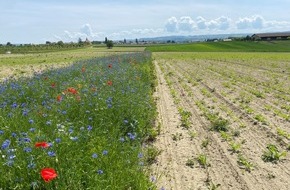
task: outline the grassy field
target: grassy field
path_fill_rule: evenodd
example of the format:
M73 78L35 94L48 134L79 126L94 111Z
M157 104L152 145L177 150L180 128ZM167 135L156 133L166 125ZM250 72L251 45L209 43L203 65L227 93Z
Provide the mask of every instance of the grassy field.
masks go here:
M255 42L251 41L243 41L221 42L201 42L186 44L176 44L162 45L150 46L145 49L154 52L290 52L290 40L287 41L271 41L267 42L263 41L259 41Z

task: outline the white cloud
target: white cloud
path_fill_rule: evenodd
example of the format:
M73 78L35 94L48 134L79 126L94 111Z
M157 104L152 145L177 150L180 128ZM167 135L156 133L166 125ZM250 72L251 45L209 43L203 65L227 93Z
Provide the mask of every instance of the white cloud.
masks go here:
M237 29L262 29L265 25L265 21L263 17L259 15L253 15L255 16L240 18L236 23Z
M196 22L197 28L202 30L207 28L206 19L202 18L204 17L199 16L198 18L197 16Z
M181 31L189 32L193 31L193 30L195 26L195 22L190 18L192 17L186 16L182 17L181 17L178 22L178 29Z
M178 27L178 22L176 17L172 17L168 19L165 25L165 27L166 31L171 32L176 32L178 30L177 25Z
M91 24L86 24L82 26L80 30L81 32L82 33L87 35L88 36L94 36L93 31L92 33L92 29L90 25Z

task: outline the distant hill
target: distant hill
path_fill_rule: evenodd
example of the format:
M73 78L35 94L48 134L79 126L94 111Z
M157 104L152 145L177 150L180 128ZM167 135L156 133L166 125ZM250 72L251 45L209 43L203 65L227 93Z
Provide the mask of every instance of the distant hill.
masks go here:
M173 41L178 43L187 42L191 42L204 41L208 40L219 39L234 38L245 37L248 35L252 36L251 35L253 34L218 34L214 35L202 35L184 36L165 36L161 37L145 38L140 38L139 41L154 42L158 42L163 43L171 41L171 42Z

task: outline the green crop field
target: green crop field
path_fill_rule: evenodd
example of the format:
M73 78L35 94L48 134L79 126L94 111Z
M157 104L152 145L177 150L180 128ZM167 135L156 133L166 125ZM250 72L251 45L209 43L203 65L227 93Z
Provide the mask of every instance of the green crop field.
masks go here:
M267 42L263 41L242 41L220 42L199 42L187 44L178 44L160 45L156 45L147 47L146 50L148 50L154 52L290 52L290 40L286 41L271 41Z

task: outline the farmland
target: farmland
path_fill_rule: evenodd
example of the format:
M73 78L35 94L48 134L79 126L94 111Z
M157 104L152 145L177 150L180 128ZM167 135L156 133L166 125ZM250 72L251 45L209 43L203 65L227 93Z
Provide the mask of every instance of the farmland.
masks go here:
M290 148L290 112L289 108L290 86L289 73L290 75L289 53L223 53L166 52L153 54L157 72L160 96L158 111L164 115L158 119L162 126L161 136L157 141L157 146L164 150L160 156L160 163L156 164L157 170L167 174L160 178L160 186L164 186L168 189L189 189L193 187L202 189L206 188L233 189L289 189L290 165L288 152Z
M175 44L157 45L153 45L146 48L146 50L148 50L154 52L289 52L290 50L290 41L288 40L286 41L239 41L225 42L221 41L217 42L200 42L184 44Z
M290 54L282 51L288 51L288 42L279 41L273 42L230 42L186 44L174 46L150 46L145 49L154 51L152 55L141 47L115 47L110 50L100 47L90 47L63 51L21 54L0 55L0 146L0 172L6 176L0 179L0 189L164 189L182 190L187 189L290 189L290 156L290 103Z

